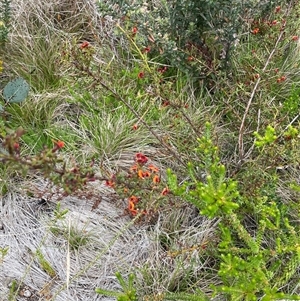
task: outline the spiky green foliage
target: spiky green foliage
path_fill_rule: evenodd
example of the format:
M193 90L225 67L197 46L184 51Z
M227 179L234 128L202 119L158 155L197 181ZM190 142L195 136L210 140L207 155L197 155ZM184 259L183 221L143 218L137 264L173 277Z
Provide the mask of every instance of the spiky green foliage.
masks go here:
M174 193L193 203L199 210L201 214L206 215L210 218L216 217L220 218L219 228L220 232L220 238L216 255L220 260L220 264L218 274L224 283L220 286L214 286L215 291L230 296L231 300L256 300L262 295L264 300L273 300L277 298L286 298L294 300L300 299L300 297L286 294L281 290L296 273L300 265L299 249L300 237L297 233L298 225L294 222L290 221L291 217L287 212L287 207L278 201L274 201L262 192L253 200L247 200L245 195L241 198L235 181L230 190L226 189L227 185L224 182L225 166L224 172L220 172L220 160L210 138L211 127L207 123L205 135L199 139L199 145L198 150L202 159L203 164L199 166L206 174L203 182L195 176L194 166L190 165L190 180L180 185L176 183L176 177L169 171L169 184ZM245 222L244 210L248 208L248 218L252 215L254 222L253 226L256 230L252 232ZM265 135L274 135L274 130L270 126ZM261 142L268 144L275 141L266 138L265 141L259 137ZM215 190L214 185L220 185L224 189ZM232 181L227 178L227 182ZM263 146L259 143L258 147Z

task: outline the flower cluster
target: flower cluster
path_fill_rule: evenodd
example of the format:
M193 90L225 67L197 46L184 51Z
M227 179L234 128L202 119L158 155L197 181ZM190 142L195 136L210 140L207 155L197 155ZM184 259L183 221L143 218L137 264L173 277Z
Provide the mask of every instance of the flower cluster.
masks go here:
M108 180L106 180L106 185L114 189L120 197L126 200L127 204L126 212L132 216L136 216L139 214L143 216L148 215L152 215L159 209L162 204L162 200L166 198L170 193L169 189L163 182L160 175L160 171L158 167L152 163L150 161L148 157L142 153L135 153L134 162L126 174L122 173L113 176Z

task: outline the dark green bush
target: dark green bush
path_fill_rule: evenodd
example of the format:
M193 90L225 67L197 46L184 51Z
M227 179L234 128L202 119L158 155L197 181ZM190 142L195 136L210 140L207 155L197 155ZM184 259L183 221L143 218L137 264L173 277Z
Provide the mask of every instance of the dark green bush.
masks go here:
M159 0L144 1L140 0L110 0L100 6L100 10L103 16L110 15L121 20L121 25L130 30L137 29L136 42L151 49L149 56L156 61L174 67L198 80L217 73L221 69L229 69L232 50L244 32L249 32L249 20L257 18L264 18L274 10L275 6L281 4L283 1L259 1L253 0L249 1L211 0L171 0L167 1Z

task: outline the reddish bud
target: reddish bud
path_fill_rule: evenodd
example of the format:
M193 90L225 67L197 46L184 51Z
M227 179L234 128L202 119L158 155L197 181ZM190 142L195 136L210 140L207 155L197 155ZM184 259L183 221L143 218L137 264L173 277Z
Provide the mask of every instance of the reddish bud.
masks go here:
M143 53L149 53L151 49L148 45L147 47L146 47L143 49Z
M86 48L90 46L89 42L85 41L80 45L80 49L82 49Z
M59 140L55 142L56 147L59 149L63 148L65 145L65 143L63 141Z
M165 187L161 193L161 195L166 195L171 191L167 188L169 187Z
M145 76L144 72L139 72L138 75L139 80L140 79L144 78L144 74Z
M112 180L106 180L105 182L106 186L113 188L115 187L115 182Z

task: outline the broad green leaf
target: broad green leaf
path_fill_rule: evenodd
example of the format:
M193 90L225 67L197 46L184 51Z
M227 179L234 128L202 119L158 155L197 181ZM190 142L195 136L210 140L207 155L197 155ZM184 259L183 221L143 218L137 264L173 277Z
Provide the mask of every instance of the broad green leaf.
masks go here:
M5 86L3 91L3 95L6 101L12 103L19 103L25 100L28 95L29 91L29 84L23 78L19 77L10 82Z

